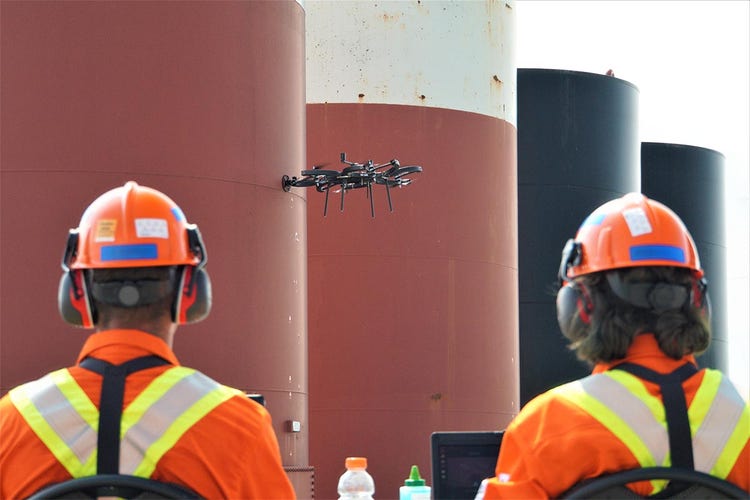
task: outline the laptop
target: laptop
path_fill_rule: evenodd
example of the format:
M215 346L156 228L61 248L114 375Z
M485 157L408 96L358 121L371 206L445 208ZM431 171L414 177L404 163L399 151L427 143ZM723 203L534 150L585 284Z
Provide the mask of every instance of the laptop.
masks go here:
M495 476L495 468L504 431L447 431L431 433L431 452L432 490L434 500L474 499L482 480Z

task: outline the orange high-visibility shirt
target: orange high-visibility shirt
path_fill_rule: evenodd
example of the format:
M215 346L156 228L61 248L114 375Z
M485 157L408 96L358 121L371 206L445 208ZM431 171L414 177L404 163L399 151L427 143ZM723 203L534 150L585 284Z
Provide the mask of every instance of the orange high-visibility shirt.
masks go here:
M179 438L159 459L150 478L186 486L205 498L284 498L294 498L295 493L282 466L278 442L272 427L270 414L265 408L239 393L235 395L225 388L229 396L185 431ZM70 479L71 475L30 426L7 394L0 401L0 499L24 498L48 485ZM90 335L79 356L78 362L89 356L118 365L135 358L150 355L160 356L172 364L151 368L133 373L127 377L124 398L124 409L128 407L149 385L156 378L179 363L173 352L161 339L144 332L132 330L113 330ZM102 376L75 365L67 370L94 405L99 406Z
M565 385L562 391L554 389L535 398L526 405L506 429L496 467L496 476L484 481L477 498L540 498L557 497L581 481L604 474L643 466L628 446L600 421L568 398L563 397ZM728 464L724 460L724 467L729 469L726 479L750 493L750 408L736 393L732 403L734 415L741 415L727 447L733 449ZM615 363L596 365L593 374L601 374L617 364L624 362L639 364L660 373L669 373L687 362L696 363L692 355L679 360L671 359L662 353L653 335L638 335L628 352L626 358ZM689 409L707 375L704 369L683 383L687 404ZM659 385L635 378L651 396L661 397ZM633 487L639 495L652 494L651 482L639 482ZM703 449L694 449L696 464L710 458L701 456ZM696 428L691 415L691 425L695 439ZM727 379L724 384L731 386Z

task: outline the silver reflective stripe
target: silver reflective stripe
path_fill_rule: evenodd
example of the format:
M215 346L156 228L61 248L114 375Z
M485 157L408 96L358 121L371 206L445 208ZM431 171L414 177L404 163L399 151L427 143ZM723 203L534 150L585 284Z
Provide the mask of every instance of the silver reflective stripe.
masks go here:
M121 443L120 466L120 472L124 474L133 474L144 459L148 458L148 449L164 435L178 418L206 395L220 387L218 383L198 372L194 373L180 380L165 392L157 401L153 402L130 428L126 432ZM130 416L123 415L124 420Z
M648 449L655 462L655 465L663 465L669 450L668 432L665 424L657 419L644 401L632 393L621 383L603 374L582 378L582 386L587 393L594 397L613 411L641 438L643 443Z
M96 449L97 441L97 431L89 425L73 406L54 381L50 374L27 386L27 395L47 423L70 449L81 463L85 463ZM63 384L63 389L67 388Z
M744 402L735 390L731 383L726 377L722 377L717 393L704 419L693 438L693 443L696 469L707 473L712 471L740 420L744 407Z

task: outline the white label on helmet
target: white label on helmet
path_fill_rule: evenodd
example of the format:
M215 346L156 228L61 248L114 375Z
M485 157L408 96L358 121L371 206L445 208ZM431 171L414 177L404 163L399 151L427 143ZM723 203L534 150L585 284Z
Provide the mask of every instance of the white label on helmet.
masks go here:
M652 228L648 218L642 208L634 208L623 211L623 215L633 237L652 232Z
M163 238L165 239L169 237L167 221L163 219L147 218L135 219L136 236L140 238Z

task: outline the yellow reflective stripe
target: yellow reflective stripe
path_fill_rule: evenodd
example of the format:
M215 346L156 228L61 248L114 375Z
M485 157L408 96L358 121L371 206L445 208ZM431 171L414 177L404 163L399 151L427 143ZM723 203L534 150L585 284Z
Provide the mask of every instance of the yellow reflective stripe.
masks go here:
M79 412L68 400L56 405L56 410L65 417L57 423L61 426L56 431L47 419L47 415L39 410L38 404L43 407L50 394L59 391L66 397L70 394L83 408L84 413L89 413L92 406L96 413L96 409L66 368L52 373L38 380L13 389L9 394L10 399L29 426L72 477L92 476L96 471L96 434L98 427L98 419L94 419L93 427L88 416L78 415L84 421L89 424L89 428L80 429L80 425L73 427L66 425ZM79 455L88 455L83 461L64 438L73 439L78 438L88 432L94 432L93 450L79 450Z
M664 407L659 398L652 395L648 391L643 383L639 378L632 374L623 370L609 370L603 374L617 381L627 388L631 393L647 406L656 420L664 423L663 426L666 430L666 415Z
M149 477L164 454L196 423L220 404L235 396L243 396L242 392L219 384L196 370L182 367L172 367L154 379L135 399L122 414L120 472ZM32 429L74 478L96 474L96 453L99 412L67 370L63 369L52 373L41 379L15 389L10 394L11 400Z
M180 366L176 366L167 370L154 379L131 403L123 413L121 423L121 438L125 435L130 428L139 420L148 409L151 406L181 380L196 372L196 370Z
M576 381L552 390L584 410L593 418L597 420L625 444L642 467L661 465L657 463L648 447L637 433L614 411L596 398L588 394L584 387L582 381ZM596 375L584 379L595 380Z
M89 426L95 430L98 430L98 421L99 413L98 409L83 390L78 384L67 369L63 369L48 374L78 413Z
M154 379L123 412L121 430L120 472L126 474L134 474L144 461L152 460L147 455L148 449L166 432L173 421L189 406L218 384L212 381L212 386L202 388L194 387L188 382L198 374L207 380L212 380L193 369L175 365ZM158 460L153 461L154 468ZM181 390L187 386L188 390ZM179 393L179 397L172 397Z
M718 391L721 381L721 377L720 373L713 370L706 369L701 384L695 394L688 410L691 423L691 431L694 436L697 428L705 418ZM695 419L696 424L692 424Z
M241 391L216 384L217 388L207 394L194 404L185 410L172 424L164 434L153 443L146 452L143 460L133 473L135 475L149 477L162 457L180 438L192 426L220 404L237 395L242 395Z
M726 478L731 471L742 449L750 436L750 419L747 405L728 379L718 370L706 369L700 386L696 392L688 412L690 416L696 469L721 478Z
M738 459L742 450L750 439L750 408L731 383L727 378L722 376L722 381L717 399L722 397L734 402L740 409L736 418L736 422L733 432L728 436L720 454L711 470L711 474L723 479L728 476ZM723 420L725 426L732 426L731 418L720 418L719 420Z
M566 385L559 392L562 396L580 407L614 434L630 451L642 467L665 465L668 461L668 440L663 408L658 400L649 394L639 379L626 372L620 371L593 375ZM651 480L652 494L664 489L669 481L663 480ZM646 442L633 428L650 431ZM626 422L620 415L630 415L634 422ZM631 391L638 393L640 397L635 396Z
M711 472L711 474L725 479L731 471L745 445L750 439L750 410L746 403L741 414L739 420L724 449Z
M694 465L697 470L710 473L715 465L724 443L717 442L715 434L717 430L722 434L722 429L709 428L705 425L707 416L713 409L713 403L717 397L722 379L720 373L706 369L701 384L695 394L688 410L689 418L691 425L691 433L693 437ZM729 422L719 423L725 431Z
M623 414L628 416L627 424L629 429L638 436L642 443L649 449L651 464L664 467L671 462L669 447L669 434L667 428L667 419L664 407L656 396L651 395L638 377L623 370L611 370L601 374L618 384L626 391L619 394L604 394L598 398L615 411L621 419ZM663 488L658 485L666 486L667 481L651 481L657 491ZM647 416L637 412L642 407L651 414ZM610 387L608 392L615 392ZM616 395L619 399L613 400ZM643 462L639 462L644 468Z

